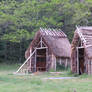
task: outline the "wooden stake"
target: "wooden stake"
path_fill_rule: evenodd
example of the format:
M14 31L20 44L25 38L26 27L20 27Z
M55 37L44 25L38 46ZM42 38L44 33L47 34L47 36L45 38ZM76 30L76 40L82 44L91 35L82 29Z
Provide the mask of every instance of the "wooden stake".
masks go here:
M22 68L28 61L35 52L37 50L34 50L34 51L27 59L21 66L16 72L15 74L19 72Z
M78 47L76 48L77 50L77 74L79 74L79 56Z
M46 71L48 71L48 48L46 48Z
M42 36L41 38L41 48L42 46Z
M36 48L35 55L35 68L34 66L35 70L36 73L36 66L37 58L36 60L37 55L36 51L37 53L37 49Z

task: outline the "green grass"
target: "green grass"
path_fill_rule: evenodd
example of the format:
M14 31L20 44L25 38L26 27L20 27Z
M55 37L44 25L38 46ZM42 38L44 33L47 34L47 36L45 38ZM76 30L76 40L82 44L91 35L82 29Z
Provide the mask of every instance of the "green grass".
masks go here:
M58 77L67 76L65 77L70 76L76 76L72 74L68 71L67 72L65 71L61 74L56 74L44 73L40 73L33 75L21 76L17 75L13 75L12 73L17 70L18 66L19 65L12 65L0 64L0 92L75 92L72 90L76 89L76 92L92 92L92 76L87 76L89 75L84 74L80 76L77 76L79 77L74 79L60 80L47 80L43 78L52 77Z

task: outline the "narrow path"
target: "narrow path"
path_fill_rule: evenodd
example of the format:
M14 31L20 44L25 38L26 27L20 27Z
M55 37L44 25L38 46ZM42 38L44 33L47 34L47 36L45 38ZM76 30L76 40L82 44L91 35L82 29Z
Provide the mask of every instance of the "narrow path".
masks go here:
M50 77L48 78L43 78L46 79L72 79L77 77Z

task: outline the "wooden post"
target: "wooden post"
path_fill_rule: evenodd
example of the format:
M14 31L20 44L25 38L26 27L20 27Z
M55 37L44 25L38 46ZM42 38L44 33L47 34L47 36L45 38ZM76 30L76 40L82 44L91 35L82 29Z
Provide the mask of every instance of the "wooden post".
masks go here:
M69 67L68 66L68 60L66 58L65 68Z
M77 50L77 74L79 74L79 54L78 47L76 48Z
M31 72L32 70L31 69L31 65L32 57L30 57L29 62L30 60L30 65L29 65ZM30 49L30 55L32 52L30 47Z
M55 58L55 72L56 70L56 56Z
M90 75L90 60L88 60L88 75Z
M52 57L51 61L52 59L51 64L51 68L55 70L56 72L56 58L52 53L51 59Z
M37 50L36 48L35 55L35 66L34 64L35 71L36 73L36 64L37 60L36 59L37 54Z
M90 76L91 74L91 58L90 60Z
M46 48L46 71L48 71L48 48Z
M52 62L54 62L54 68L56 72L56 57L53 55L52 54L53 60Z
M88 61L88 76L89 74L89 59Z
M41 38L41 48L42 46L42 36Z
M89 59L88 62L88 75L91 75L91 59Z
M91 76L92 74L92 58L91 60Z

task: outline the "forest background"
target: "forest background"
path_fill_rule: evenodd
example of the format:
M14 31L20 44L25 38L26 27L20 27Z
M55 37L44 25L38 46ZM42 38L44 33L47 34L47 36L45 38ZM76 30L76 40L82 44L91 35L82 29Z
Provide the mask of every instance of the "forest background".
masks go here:
M53 28L62 29L67 35L71 43L73 35L73 34L76 28L76 25L83 26L92 26L92 0L0 0L0 62L11 64L14 63L23 63L25 59L24 56L25 56L25 52L33 38L36 31L38 31L40 27L47 28Z

